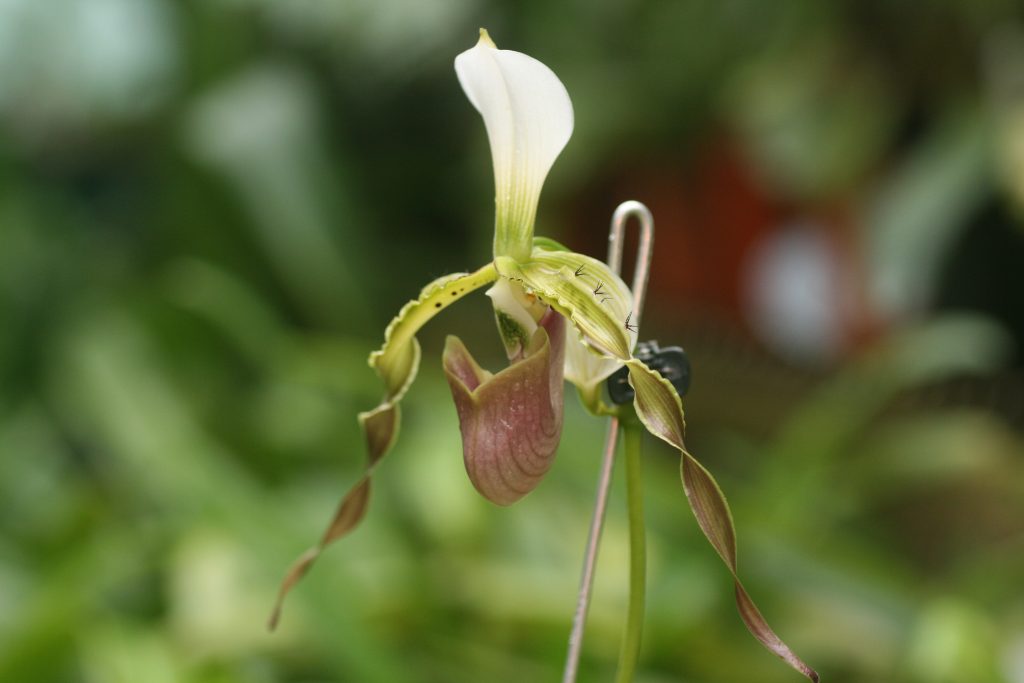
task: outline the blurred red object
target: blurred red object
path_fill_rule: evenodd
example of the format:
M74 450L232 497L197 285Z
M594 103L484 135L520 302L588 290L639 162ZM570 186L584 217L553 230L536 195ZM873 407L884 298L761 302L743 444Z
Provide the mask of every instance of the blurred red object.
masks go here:
M836 326L829 334L836 344L828 356L845 355L873 335L875 326L866 300L856 221L847 197L836 197L821 205L803 205L771 194L732 141L722 135L690 157L637 158L618 165L608 179L598 182L581 198L570 243L583 246L589 253L602 254L605 246L593 226L605 224L618 202L634 198L648 205L656 219L656 245L649 292L649 306L670 311L681 324L709 319L772 346L751 318L765 319L752 313L750 291L754 257L773 240L797 225L814 230L822 253L818 270L825 273L827 284L811 294L827 299L818 306L830 315L823 323Z

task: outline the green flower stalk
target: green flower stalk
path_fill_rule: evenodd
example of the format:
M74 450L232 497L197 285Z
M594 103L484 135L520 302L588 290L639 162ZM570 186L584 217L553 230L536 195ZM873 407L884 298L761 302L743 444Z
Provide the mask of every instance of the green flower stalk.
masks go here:
M680 450L683 487L701 530L734 576L739 613L756 639L814 682L818 677L773 633L736 576L736 537L728 504L713 477L685 448L683 406L672 384L632 355L637 341L629 288L604 262L571 251L550 239L534 237L534 221L541 187L549 169L571 136L574 121L571 101L560 79L543 63L518 52L497 49L483 28L477 45L456 57L454 68L465 93L484 120L493 159L496 209L493 260L473 273L450 274L431 283L401 310L385 330L383 346L368 359L386 387L380 405L358 416L368 445L367 472L343 498L320 541L293 564L283 581L270 625L276 624L284 597L328 545L350 532L367 512L373 470L397 439L400 417L399 404L415 377L422 353L414 335L437 313L472 292L488 285L499 333L511 365L493 375L479 366L459 339L449 336L443 355L443 365L459 415L465 465L471 482L484 497L498 505L509 505L534 490L552 464L562 429L563 378L575 385L586 408L596 415L615 415L619 410L602 402L601 386L612 373L625 365L635 392L634 407L638 418L650 433Z

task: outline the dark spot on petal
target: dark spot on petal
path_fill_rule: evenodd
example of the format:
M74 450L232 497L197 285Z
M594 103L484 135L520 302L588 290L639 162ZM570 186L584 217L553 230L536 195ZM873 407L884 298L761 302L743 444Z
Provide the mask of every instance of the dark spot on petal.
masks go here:
M437 302L436 304L435 302L435 308L439 308L443 305L442 304L441 302Z

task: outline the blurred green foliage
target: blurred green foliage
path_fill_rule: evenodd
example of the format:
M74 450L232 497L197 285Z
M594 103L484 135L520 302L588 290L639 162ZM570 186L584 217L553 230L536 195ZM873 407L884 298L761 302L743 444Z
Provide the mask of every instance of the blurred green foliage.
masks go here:
M364 361L391 315L431 277L481 264L489 255L492 190L484 129L458 88L450 63L486 24L500 45L536 55L563 77L577 108L577 128L541 202L540 232L600 249L610 209L633 196L655 207L662 264L678 268L673 213L658 212L658 197L705 186L703 158L724 138L772 205L794 215L837 215L863 263L858 288L872 303L872 330L824 363L781 360L752 341L741 312L695 300L656 279L645 327L690 351L697 379L687 403L691 448L717 473L734 507L746 581L776 629L828 682L1021 683L1024 679L1024 395L1020 382L1022 232L1018 223L1021 114L1019 8L1013 2L747 1L521 3L500 8L480 1L0 0L0 680L27 683L350 681L385 683L558 680L573 605L603 429L570 399L562 449L549 481L513 509L494 509L473 492L462 470L457 422L437 360L444 332L456 332L496 367L501 353L483 297L445 313L423 335L424 369L407 402L402 438L380 470L370 514L360 530L326 555L293 596L278 634L263 627L282 571L313 540L364 461L354 413L377 403L379 388ZM649 602L640 682L794 681L795 676L748 637L734 611L728 579L692 522L670 452L648 444ZM626 601L627 541L620 489L615 490L579 680L606 680L613 670Z

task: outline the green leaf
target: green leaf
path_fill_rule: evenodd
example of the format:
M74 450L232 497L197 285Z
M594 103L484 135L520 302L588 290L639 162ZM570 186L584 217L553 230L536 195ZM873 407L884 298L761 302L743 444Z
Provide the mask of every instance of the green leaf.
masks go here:
M369 501L371 475L376 466L397 439L400 421L399 403L416 376L420 357L420 347L414 335L428 321L447 306L473 291L494 281L498 277L492 263L475 272L447 275L427 285L418 298L407 303L387 327L383 347L370 355L369 362L384 382L386 389L382 402L374 409L360 414L359 419L367 442L368 464L363 476L343 497L329 525L317 545L303 553L291 566L282 582L269 624L272 630L278 622L283 602L289 591L306 573L326 546L345 535L355 528L365 515Z
M685 426L681 400L670 382L648 367L641 360L633 359L627 362L631 383L636 393L634 403L637 415L650 432L679 450L682 456L681 477L690 506L702 531L734 577L736 601L741 616L748 629L763 645L809 679L818 682L818 674L795 655L792 651L772 630L740 581L737 566L735 529L730 509L724 495L711 473L687 451L683 441Z

